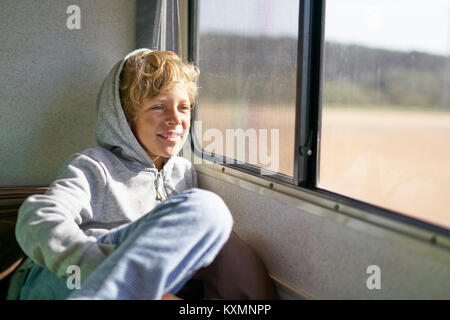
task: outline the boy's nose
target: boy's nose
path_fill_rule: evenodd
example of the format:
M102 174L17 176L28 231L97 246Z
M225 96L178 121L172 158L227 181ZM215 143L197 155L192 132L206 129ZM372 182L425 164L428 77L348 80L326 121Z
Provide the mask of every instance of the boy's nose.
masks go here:
M175 108L175 109L171 109L167 118L167 123L170 124L177 124L181 123L182 119L182 116L180 112Z

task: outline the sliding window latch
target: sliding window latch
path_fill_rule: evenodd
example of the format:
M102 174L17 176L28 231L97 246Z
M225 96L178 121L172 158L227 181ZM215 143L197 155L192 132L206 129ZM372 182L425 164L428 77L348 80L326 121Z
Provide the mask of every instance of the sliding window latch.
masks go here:
M307 143L304 145L299 147L299 154L302 156L311 156L313 153L311 146L312 140L312 131L310 131L308 136Z
M301 156L306 156L304 155L310 156L312 155L312 151L310 147L306 146L300 146L299 151Z

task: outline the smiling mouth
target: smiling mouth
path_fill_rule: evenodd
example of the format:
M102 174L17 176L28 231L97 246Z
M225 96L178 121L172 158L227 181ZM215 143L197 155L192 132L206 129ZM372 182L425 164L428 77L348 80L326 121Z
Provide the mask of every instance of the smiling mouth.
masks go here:
M157 134L157 136L168 142L175 143L181 140L182 134L173 134L167 135Z

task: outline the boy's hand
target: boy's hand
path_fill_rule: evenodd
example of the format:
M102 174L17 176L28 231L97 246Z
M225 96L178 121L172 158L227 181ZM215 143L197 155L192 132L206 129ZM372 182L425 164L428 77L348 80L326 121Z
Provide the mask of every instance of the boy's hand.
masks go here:
M176 296L169 293L167 293L163 295L161 299L162 300L182 300L182 299Z

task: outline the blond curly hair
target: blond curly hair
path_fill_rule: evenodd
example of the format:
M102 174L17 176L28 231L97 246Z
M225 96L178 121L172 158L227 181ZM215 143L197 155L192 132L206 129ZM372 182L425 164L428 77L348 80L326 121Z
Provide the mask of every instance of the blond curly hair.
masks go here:
M119 86L120 98L123 110L128 122L131 123L135 121L137 113L141 108L145 99L154 97L171 89L175 84L184 83L187 88L191 106L194 106L195 98L198 92L196 81L199 76L200 72L198 68L192 64L183 62L175 52L168 51L142 50L127 59L120 75L120 81Z

